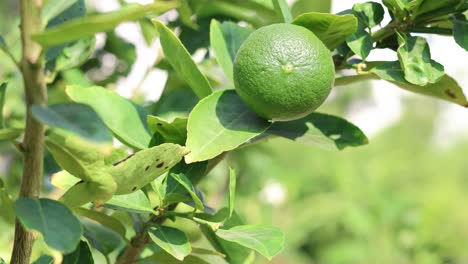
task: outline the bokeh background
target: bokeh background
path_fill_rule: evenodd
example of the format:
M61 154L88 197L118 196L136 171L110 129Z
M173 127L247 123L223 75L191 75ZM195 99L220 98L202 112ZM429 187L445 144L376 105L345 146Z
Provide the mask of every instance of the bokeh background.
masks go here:
M236 209L246 222L254 224L270 224L280 227L286 234L286 248L272 263L298 263L343 264L363 263L396 264L468 263L468 110L436 99L411 94L383 81L369 81L336 88L320 111L345 117L361 128L369 137L370 145L341 151L305 146L282 139L276 139L232 152L199 186L207 196L208 204L217 209L225 202L227 167L233 165L239 176ZM118 91L122 95L151 106L157 102L168 79L166 72L152 67L162 55L158 41L146 42L138 23L123 23L113 33L97 35L97 52L85 67L86 75L71 71L62 77L64 81L86 84L92 81ZM433 59L443 64L447 73L455 78L468 93L468 54L449 37L427 36ZM19 157L8 143L0 143L0 176L4 181L11 196L16 197L21 167ZM0 5L0 33L19 56L17 0L1 0ZM24 113L22 102L22 84L17 80L8 92L5 111L9 124L19 124ZM0 256L8 260L12 242L12 229L5 217L0 217ZM321 1L315 0L317 11L337 12L350 8L357 1L345 0ZM89 9L102 13L119 8L118 0L89 0ZM0 53L0 79L14 79L18 74L4 55ZM396 53L384 50L373 50L368 60L396 60ZM47 175L44 179L44 195L54 195L47 176L57 169L51 160L46 160ZM59 89L51 89L51 103L60 101L63 95ZM124 52L111 52L114 47L108 43L118 43L127 47ZM201 62L208 52L202 49L195 52L195 58ZM157 111L177 101L166 100L163 104L158 104ZM176 13L170 12L162 18L168 21L175 19ZM296 6L293 12L302 12L301 7ZM198 236L193 226L193 240ZM212 71L212 78L217 79L216 72ZM126 1L144 3L153 1ZM0 215L6 216L7 212L0 211ZM259 257L257 263L264 263Z

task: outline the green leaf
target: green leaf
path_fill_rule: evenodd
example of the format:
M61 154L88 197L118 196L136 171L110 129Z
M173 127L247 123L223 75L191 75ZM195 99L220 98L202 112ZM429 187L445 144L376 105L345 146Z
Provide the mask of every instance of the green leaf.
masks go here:
M188 178L183 174L179 174L171 173L170 176L171 177L176 180L179 184L185 188L195 204L195 208L198 210L202 211L204 210L204 206L197 194L195 188Z
M270 260L277 254L281 251L284 245L284 234L278 229L273 227L263 226L246 225L242 226L236 226L226 230L224 229L219 229L216 233L217 236L225 240L233 242L243 246L254 250L258 252Z
M108 174L104 165L104 156L111 154L111 148L110 144L98 144L95 142L88 141L76 135L60 129L49 129L45 140L46 146L49 151L53 156L55 160L62 168L70 173L74 176L83 180L85 184L77 185L76 188L86 189L88 181L90 183L94 182L100 185L99 191L95 190L92 194L98 196L104 193L104 189L105 189L112 194L115 189L111 175ZM108 188L104 187L108 184ZM87 197L86 195L79 197Z
M330 50L333 50L346 40L350 36L356 32L358 24L358 22L355 16L350 14L344 15L338 15L323 13L311 12L300 15L291 23L301 26L305 27L312 31Z
M452 77L445 75L436 83L424 86L414 85L406 81L404 77L404 73L399 62L395 61L396 62L388 62L372 69L370 71L383 79L393 83L399 87L409 91L438 98L458 104L465 107L468 107L468 102L464 94L462 89L456 81Z
M297 120L286 122L275 122L267 132L267 133L281 136L301 143L335 148L341 150L347 147L352 147L364 145L368 143L368 140L364 133L357 127L351 123L339 117L315 112L303 118Z
M94 264L94 262L91 251L88 245L85 241L80 241L80 242L77 248L72 252L63 256L63 259L62 264L85 264L83 263L90 264Z
M79 0L65 9L47 23L47 29L53 28L72 21L76 19L84 17L86 14L86 6L84 0ZM60 45L55 45L48 48L45 55L46 63L46 69L52 72L55 65L55 61L57 57L61 54L66 45L73 45L73 43L69 42L68 43L64 43ZM55 4L61 5L57 1L53 1L57 3ZM48 81L52 81L52 79L50 76ZM55 76L52 73L52 77Z
M457 15L452 17L453 29L453 36L457 44L463 48L467 51L468 51L468 21L467 21L465 16L463 15Z
M217 256L221 257L225 257L225 255L217 251L205 248L192 247L192 254L205 255Z
M419 0L417 1L411 1L405 6L409 9L411 9L414 17L419 20L420 17L427 18L434 18L456 12L463 4L466 4L466 0L441 0L437 1L425 0Z
M137 56L136 48L134 44L123 38L117 34L115 30L113 31L107 32L106 37L106 42L104 46L104 50L111 53L118 59L118 63L122 65L122 69L117 69L115 73L119 73L123 75L129 74L133 64L135 63Z
M329 13L331 12L331 0L322 0L318 1L304 0L299 0L295 1L291 9L292 12L294 17L296 17L304 13L312 12Z
M160 145L139 151L125 159L114 164L109 171L117 185L116 194L127 194L142 188L170 170L174 166L182 160L183 156L189 152L186 148L176 144L170 143L165 143Z
M6 53L7 55L9 52L9 50L7 45L3 37L3 36L0 35L0 51L2 51Z
M170 173L182 173L188 177L195 186L202 178L207 172L208 165L208 161L199 162L188 164L183 161L177 165L173 167L170 171Z
M75 69L72 69L61 72L61 76L66 83L72 83L79 86L86 87L92 86L93 84L85 74L83 71L77 68L73 68Z
M182 117L188 116L189 113L198 102L199 100L192 90L180 80L177 75L174 71L168 71L168 80L166 84L165 89L159 101L155 105L155 114L164 118L169 119L184 116Z
M215 55L217 61L221 67L231 83L233 83L233 62L237 53L237 52L241 45L253 31L253 29L245 27L242 27L232 22L223 22L221 25L217 20L213 19L210 26L210 37L211 47Z
M366 59L370 52L373 48L373 44L372 39L369 33L362 28L361 28L356 31L356 33L346 39L346 42L349 47L355 54L359 56L364 60Z
M54 259L51 256L43 255L33 262L33 264L52 264L54 263ZM0 258L0 264L5 264L7 263L2 263Z
M115 148L113 149L111 154L104 157L104 161L106 165L113 165L129 157L128 149L126 147L122 146L122 147Z
M416 37L406 36L399 34L399 43L400 45L397 52L400 63L403 70L405 79L409 82L416 85L424 86L430 83L437 83L444 75L444 66L431 59L431 56L428 43L424 37Z
M181 22L185 25L191 28L195 29L199 28L197 24L193 22L192 18L193 14L190 6L187 0L177 0L178 4L179 2L179 6L177 9Z
M230 168L229 169L230 173L229 174L229 214L228 218L231 218L233 214L235 205L235 201L236 183L236 174L234 169Z
M230 215L230 208L224 207L223 208L214 213L215 214L209 213L195 213L192 219L197 223L202 224L209 226L212 230L217 230L227 222L231 221ZM234 215L235 217L235 212L231 216ZM235 224L239 226L239 223Z
M117 195L113 196L110 200L105 203L104 206L115 210L121 210L129 212L146 214L153 213L153 209L146 195L140 190L124 195Z
M159 21L155 20L151 20L159 31L161 44L167 60L182 79L186 81L200 99L212 94L212 88L205 75L203 75L195 63L187 50L171 30Z
M68 190L80 181L80 179L74 176L68 172L64 170L63 170L56 173L52 174L51 179L51 183L54 187L59 188L63 190Z
M159 37L159 34L157 30L152 23L150 19L146 18L144 18L139 20L139 25L141 29L142 33L143 36L147 45L150 46L155 38Z
M153 254L153 255L138 262L140 264L177 264L209 264L211 263L207 261L198 256L194 255L189 255L184 258L182 262L164 251L160 251Z
M100 87L95 87L85 88L74 86L69 86L66 90L69 97L75 102L85 104L93 108L102 120L118 139L129 146L139 149L143 149L147 147L151 138L145 126L145 116L140 108L130 100L124 98L113 92Z
M335 87L340 86L345 86L356 82L370 80L377 80L381 79L372 74L357 74L359 75L355 75L343 76L335 78L335 82L334 85Z
M242 27L235 23L227 21L224 21L221 26L223 37L226 42L227 49L230 58L233 63L237 53L239 49L243 43L250 35L255 30L250 27Z
M2 212L0 215L0 219L1 219L7 223L13 225L15 221L15 213L14 202L10 195L8 193L6 189L4 187L0 177L0 211Z
M188 240L186 235L180 230L175 228L164 226L159 226L155 227L151 227L148 233L152 241L157 245L177 259L182 261L186 256L190 254L191 250L191 246Z
M33 36L33 39L44 47L48 47L70 42L84 37L91 36L99 32L107 32L114 28L119 24L123 22L137 20L151 14L160 14L178 6L173 2L157 2L146 5L130 4L116 11L102 14L93 15L74 20L65 24L51 28Z
M6 91L7 87L7 83L1 83L0 86L0 129L4 128L3 111L3 109L5 101Z
M8 84L6 83L0 83L0 141L3 140L14 140L18 138L23 132L23 128L4 128L3 111L6 95L6 91ZM0 35L0 46L2 45L3 39Z
M211 17L199 17L197 13L197 28L188 27L183 24L176 21L170 24L174 26L174 27L178 26L181 31L179 36L178 36L181 42L186 49L190 54L194 54L198 50L202 48L208 48L210 43L209 42L209 26ZM190 0L190 4L192 5L193 1Z
M404 11L408 2L408 0L382 0L383 3L393 14Z
M48 0L41 10L41 16L43 24L46 25L49 21L57 16L76 3L79 0Z
M405 84L412 85L406 81L404 77L404 73L400 63L399 61L392 61L390 62L385 62L377 64L376 66L370 69L370 72L375 74L382 79L396 83L401 84Z
M216 250L220 252L226 256L225 258L228 263L253 263L253 259L255 258L255 254L253 250L242 246L236 243L225 240L217 236L213 228L203 224L199 226L201 230L210 243ZM216 215L206 218L209 220L220 223L224 222L223 227L224 229L228 229L235 226L243 225L243 222L235 212L227 221L225 216L229 214L228 210L221 209ZM218 219L210 219L214 217Z
M164 141L160 143L173 143L182 145L186 143L185 142L187 137L187 124L188 118L176 118L171 122L167 121L160 117L148 115L147 119L148 125L151 133L158 133Z
M84 236L88 241L91 245L94 248L106 256L110 254L121 247L125 243L121 236L112 230L106 227L86 219L81 219L84 229Z
M290 23L293 21L293 17L291 11L288 6L287 2L284 0L272 0L276 13L281 17L285 23Z
M125 233L126 231L124 226L120 221L113 217L105 214L105 213L92 210L81 207L76 207L78 208L73 208L73 211L76 215L85 217L89 219L93 220L110 229L114 231L123 237L125 237Z
M270 125L268 121L259 117L251 110L246 106L234 90L220 90L200 101L190 114L188 122L188 134L186 146L192 151L185 158L185 162L189 163L211 159L222 153L233 149L264 132Z
M253 0L241 1L237 0L233 1L221 1L221 3L202 0L200 1L194 1L192 0L190 4L197 5L194 9L197 14L200 18L210 17L224 17L224 19L230 19L236 21L244 21L252 25L256 28L274 23L281 22L273 9L272 0Z
M384 17L385 12L381 4L374 2L367 2L363 3L358 3L354 4L352 9L354 14L355 14L361 23L366 27L372 28L381 23Z
M17 216L19 220L25 228L36 230L41 233L48 246L63 253L68 253L73 251L79 243L83 231L79 221L67 207L56 201L48 199L34 199L21 197L16 201L15 206Z
M23 133L23 129L19 128L2 128L4 129L0 129L0 140L12 140L16 139Z
M112 135L99 117L93 109L86 105L71 103L67 103L65 104L59 104L46 107L35 105L31 106L31 111L35 118L41 122L51 127L61 128L62 129L73 132L81 137L98 142L112 142Z
M80 66L87 61L94 51L95 45L95 37L93 36L78 40L67 46L63 47L58 55L53 60L47 61L46 68L49 71L54 72L58 72L68 70Z
M154 180L151 184L152 189L155 191L159 199L160 203L159 207L165 207L176 203L185 202L190 200L190 198L187 194L187 192L175 179L171 177L170 178L168 174L164 177L160 177Z

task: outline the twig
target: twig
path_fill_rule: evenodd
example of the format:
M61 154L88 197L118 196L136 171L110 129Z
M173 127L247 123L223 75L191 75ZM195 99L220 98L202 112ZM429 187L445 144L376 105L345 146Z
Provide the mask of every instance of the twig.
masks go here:
M43 125L34 119L30 111L30 107L34 104L45 105L47 100L47 94L46 85L44 81L44 66L40 57L41 51L41 47L30 39L32 35L41 31L41 26L40 9L37 5L37 1L33 0L20 0L22 48L22 57L20 66L23 77L24 83L26 102L26 122L24 139L21 145L24 149L23 156L23 171L19 196L22 197L38 197L40 193L43 170L43 153L44 131ZM16 222L14 243L11 261L12 264L29 264L32 247L34 240L32 233L25 230L18 220Z
M123 254L118 257L116 264L128 264L135 263L142 251L145 247L149 241L147 233L149 227L156 224L162 224L170 215L174 215L171 212L176 208L178 204L172 204L165 210L161 211L161 213L152 217L151 219L144 224L142 229L132 238L128 246L125 250ZM226 157L225 152L210 161L207 167L207 169L203 176L192 180L194 185L195 185L215 167L221 161Z
M382 40L394 34L395 30L397 27L397 22L393 22L389 24L375 32L371 35L372 39L373 42L377 42Z
M131 239L129 244L122 255L119 256L115 264L130 264L135 263L141 253L149 241L149 237L147 233L149 228L154 225L162 224L166 219L166 215L155 215L149 219L143 226L141 230L134 235ZM174 206L170 206L172 210L176 208L176 204L172 205Z

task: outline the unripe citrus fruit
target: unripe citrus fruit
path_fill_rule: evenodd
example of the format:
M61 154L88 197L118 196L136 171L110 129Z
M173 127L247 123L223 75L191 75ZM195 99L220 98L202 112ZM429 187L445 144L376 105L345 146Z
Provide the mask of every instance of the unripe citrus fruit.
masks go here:
M305 116L312 112L323 103L329 94L334 81L334 66L330 52L324 44L309 30L300 26L289 24L274 24L260 28L252 33L241 46L236 56L234 64L234 84L239 95L246 104L260 116L276 121L294 120Z

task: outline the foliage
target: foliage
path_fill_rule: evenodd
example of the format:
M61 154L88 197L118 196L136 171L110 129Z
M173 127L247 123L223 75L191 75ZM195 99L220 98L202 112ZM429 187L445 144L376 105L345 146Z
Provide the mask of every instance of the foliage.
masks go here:
M285 251L278 258L286 263L389 263L440 263L446 260L456 263L463 263L467 256L465 249L468 244L468 234L466 230L467 213L463 208L467 201L466 186L459 184L464 181L466 165L464 154L468 142L465 136L452 145L441 147L439 142L448 140L446 133L435 138L438 128L438 119L443 114L444 105L436 105L428 99L413 99L405 104L405 111L401 120L375 137L369 146L351 151L335 152L309 148L280 139L272 140L265 144L235 151L229 159L237 169L239 184L246 187L239 191L238 197L244 206L240 213L247 216L247 221L256 221L260 218L263 223L272 223L284 231L287 239ZM286 196L282 202L259 199L259 189L263 191L278 185L283 186ZM223 177L220 173L209 177L211 184L206 184L207 191L215 189Z
M461 149L447 154L437 153L426 145L432 119L422 124L424 130L416 136L403 123L380 137L381 145L336 154L313 148L306 150L281 139L336 150L367 145L368 139L358 127L336 115L316 112L295 121L273 122L263 119L245 105L233 88L233 59L245 39L259 27L279 22L291 23L310 29L330 50L337 74L336 87L372 79L389 81L406 90L466 106L468 102L458 82L445 73L444 66L432 59L429 42L420 33L450 35L458 45L467 50L466 32L468 3L464 0L385 0L381 3L363 2L337 14L329 14L330 1L321 5L299 0L290 8L285 0L170 0L141 5L120 1L121 7L113 12L98 13L81 1L45 0L39 13L42 23L33 38L39 51L37 58L20 58L21 38L18 19L7 19L10 9L0 2L0 14L5 23L0 23L0 146L8 166L6 177L0 178L0 242L11 240L15 218L38 238L33 251L34 263L49 263L60 254L64 263L119 263L128 263L139 259L145 263L253 263L257 253L270 260L282 251L287 263L369 263L388 258L366 254L370 249L379 248L395 263L463 263L466 243L447 243L444 239L456 236L467 237L462 224L465 215L461 212L447 223L440 219L453 208L445 194L457 201L462 192L457 182L464 180L462 176L443 182L437 175L447 170L456 174L465 169L462 161L443 171L438 165L453 158L459 160ZM164 55L150 65L144 78L156 69L168 74L163 93L158 101L151 101L138 89L126 99L114 90L120 78L128 76L137 58L135 46L119 35L118 24L129 21L141 28L142 36L150 45L158 36ZM18 197L23 148L22 137L29 128L24 121L28 115L46 126L45 154L43 180L40 198L23 193ZM271 210L275 227L255 218L267 209L257 201L259 187L267 181L267 176L286 183L291 196L285 208ZM34 104L23 99L30 91L24 65L39 59L40 80L47 84L48 104ZM368 61L372 50L390 48L398 61ZM406 185L398 173L420 180L422 187L441 188L436 197L429 197L424 188ZM97 45L95 33L104 33L104 43ZM7 259L11 248L0 249L0 256ZM388 24L382 24L385 12L392 18ZM171 21L167 11L177 12L178 17ZM425 152L406 151L408 144ZM445 230L437 238L431 235L438 229ZM361 165L364 161L372 164L365 170ZM415 122L410 115L405 124ZM312 162L304 156L318 157ZM425 165L421 156L431 161Z

